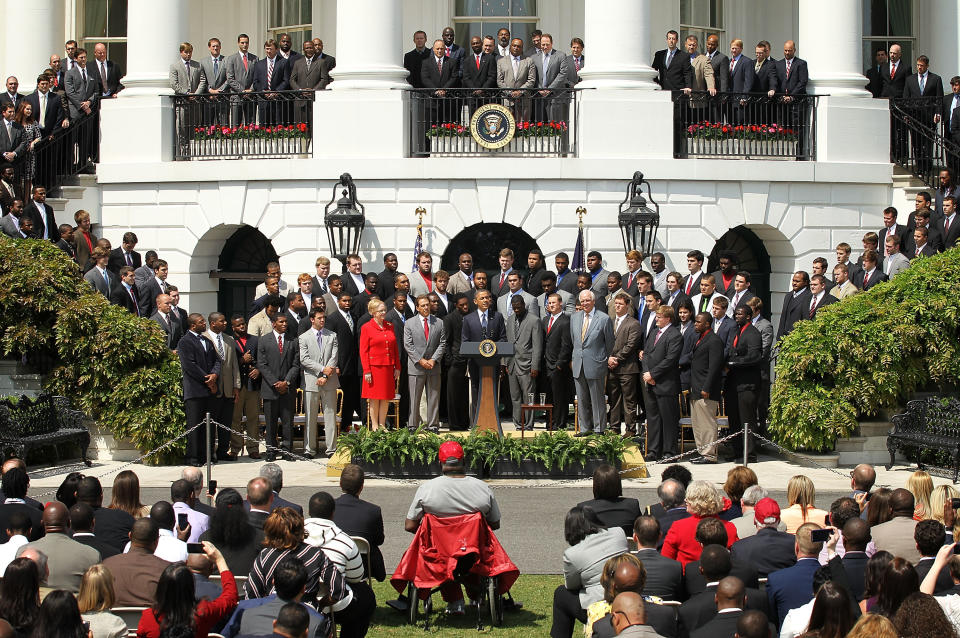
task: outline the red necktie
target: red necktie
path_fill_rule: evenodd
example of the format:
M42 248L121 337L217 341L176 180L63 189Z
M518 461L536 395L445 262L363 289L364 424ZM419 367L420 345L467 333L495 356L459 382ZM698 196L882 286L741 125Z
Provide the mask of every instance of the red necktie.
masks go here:
M814 297L810 307L809 316L811 319L814 317L816 308L817 301L816 297Z
M663 330L660 330L655 337L654 345L656 345L660 338L663 332Z
M750 324L748 323L742 327L740 331L737 335L734 340L733 347L737 347L738 342L739 338Z
M502 288L505 280L505 274L503 273L501 273L499 287Z
M245 53L241 55L245 70L248 70L248 59Z
M693 277L692 273L689 277L688 275L688 281L686 289L686 293L689 297L692 287L693 281Z
M787 60L786 63L786 77L789 78L790 76L791 64L792 60Z
M429 338L429 320L428 318L424 318L424 332L425 342L428 342Z
M450 57L451 53L451 47L445 47L445 55L446 57Z
M575 70L578 71L580 70L580 63L579 58L575 58Z
M278 334L277 338L279 351L282 355L283 351L283 340L282 335Z
M476 66L479 71L480 65L480 55L477 55L476 58Z
M442 58L440 59L438 59L437 65L438 69L438 73L442 74Z
M870 273L866 272L864 273L863 288L865 289L870 277Z
M895 63L894 62L891 66L890 79L893 80L895 75L896 67Z
M734 70L736 62L736 59L731 59L730 64L730 73L732 74Z
M551 314L550 320L548 324L547 330L547 334L549 334L553 324L555 317Z
M628 280L628 284L627 289L628 289L632 286L632 282L634 278L634 274L631 272L629 277Z

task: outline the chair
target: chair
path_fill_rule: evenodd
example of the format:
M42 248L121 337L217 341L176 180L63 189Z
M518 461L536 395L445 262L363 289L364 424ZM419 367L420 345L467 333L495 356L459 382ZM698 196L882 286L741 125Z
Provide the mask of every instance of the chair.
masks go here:
M399 377L395 384L395 394L394 398L388 401L387 414L387 420L391 416L390 411L392 406L396 430L400 428L400 405ZM367 412L367 428L370 429L371 425L371 416L369 410Z
M685 443L689 440L685 438L688 430L690 434L690 441L695 441L693 434L691 409L690 400L690 390L683 390L678 397L680 408L680 418L679 422L680 438L680 453L685 453Z
M238 596L240 600L245 600L246 598L245 586L248 579L248 576L235 575L234 578L238 592ZM221 582L221 576L218 574L210 574L209 580L217 582Z
M113 607L109 611L122 619L128 628L129 635L135 636L140 620L143 611L149 609L148 607L133 606L129 607Z
M370 553L370 546L368 542L365 538L358 536L351 536L350 538L355 542L360 552L364 565L367 584L372 586L372 579L370 571L369 559Z

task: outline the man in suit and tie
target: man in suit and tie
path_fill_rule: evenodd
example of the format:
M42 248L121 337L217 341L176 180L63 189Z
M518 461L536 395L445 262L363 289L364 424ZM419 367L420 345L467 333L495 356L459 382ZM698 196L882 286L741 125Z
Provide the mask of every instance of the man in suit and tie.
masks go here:
M365 280L365 276L362 269L362 260L360 256L355 254L347 255L347 272L342 275L342 291L350 295L352 298L358 296L366 287Z
M875 52L875 63L863 73L868 80L868 84L864 87L876 98L881 97L883 88L883 78L884 70L888 61L885 46L879 46Z
M29 214L34 222L34 231L37 238L47 240L56 244L60 239L59 225L57 225L53 209L46 201L46 188L41 185L33 185L32 199L24 210Z
M142 263L141 253L134 251L138 241L137 235L131 231L126 231L122 238L121 246L111 251L107 269L114 273L119 273L121 267L126 266L130 266L135 270L141 267Z
M759 332L752 324L753 313L748 306L740 306L734 313L737 331L729 350L729 355L727 363L728 370L725 393L728 398L726 405L731 433L757 428L757 395L761 386L760 370L762 362L762 339ZM748 460L752 462L756 461L754 438L747 435L746 448ZM743 434L732 440L731 446L736 452L744 449Z
M613 326L609 317L595 308L595 293L591 290L582 290L579 296L581 310L574 313L571 318L570 326L572 345L572 369L576 390L580 428L576 436L587 436L595 432L601 435L606 428L605 400L604 393L609 353L613 351L614 343Z
M493 305L493 297L490 291L485 289L481 289L476 292L475 301L477 308L476 312L472 312L465 317L462 329L461 342L477 342L489 339L496 342L506 342L506 330L504 316L490 307ZM471 382L471 402L475 409L477 403L480 385L480 371L479 366L475 361L471 360L468 365ZM499 387L494 389L494 396L498 396Z
M733 294L735 286L735 277L737 273L736 264L736 254L731 251L723 251L719 257L719 269L711 274L714 278L716 291L720 294L730 299Z
M492 51L494 45L492 36L488 39L482 39L478 36L473 36L470 41L471 53L465 56L464 61L462 84L464 89L471 89L469 94L471 98L467 101L471 118L474 110L489 100L483 99L491 94L491 89L496 89L496 59Z
M140 296L139 300L141 316L152 316L156 309L156 297L161 294L166 294L168 291L168 285L166 281L168 274L168 265L166 261L161 259L157 259L154 264L154 277L146 281L144 285L139 288Z
M573 87L581 81L580 70L585 66L585 56L583 53L585 46L583 40L578 37L573 37L570 43L571 52L567 59L567 66L568 76L567 85Z
M956 215L957 201L955 197L947 195L943 200L943 220L941 221L939 229L943 238L944 246L944 250L956 247L960 234L960 225Z
M563 311L564 303L559 291L548 294L546 312L540 322L544 333L543 342L544 364L542 368L546 377L543 387L548 385L553 406L553 427L558 430L564 429L568 412L572 387L572 379L570 367L573 347L569 325L569 314Z
M960 76L953 76L950 80L951 92L945 95L942 99L941 113L937 115L938 120L943 122L944 136L949 138L955 144L960 144ZM954 155L948 155L949 167L954 174L960 169L960 161Z
M462 74L463 63L466 53L463 47L454 42L455 36L455 32L453 28L449 26L443 29L441 34L443 47L444 47L443 53L451 62L455 63L454 69L456 69L458 76L458 81Z
M510 298L511 313L505 320L506 340L514 345L514 355L503 359L502 365L508 379L512 406L513 421L518 430L533 429L533 412L528 413L525 420L521 418L521 407L535 391L537 378L540 371L543 347L543 336L537 315L529 311L522 296L517 295Z
M577 274L573 272L569 269L569 256L564 252L560 252L555 256L555 260L557 283L558 290L563 290L575 296L579 292L576 284Z
M520 275L517 271L511 271L507 278L508 291L497 299L497 311L508 320L513 314L512 299L516 296L521 297L524 301L528 310L537 318L540 313L536 297L526 292L522 287L522 281Z
M431 55L422 61L420 77L424 88L431 89L429 96L436 99L430 99L425 102L425 121L428 125L457 121L459 114L454 106L459 102L452 95L448 96L447 91L459 87L459 69L457 65L462 56L456 57L448 57L445 53L444 41L439 39L434 41Z
M2 127L4 133L0 134L0 155L3 161L11 165L17 157L21 157L27 150L28 142L23 127L14 120L15 111L12 104L8 103L1 106L3 118Z
M276 92L287 90L289 86L290 66L286 59L278 54L278 46L276 40L269 39L264 42L265 57L254 64L252 74L252 90L256 92L265 92L264 96L265 101L260 103L260 120L262 124L274 124L279 123L284 113L283 104L278 102L278 96Z
M519 38L514 38L510 43L510 55L497 60L497 86L503 90L504 103L507 107L512 108L515 119L519 122L530 120L530 99L525 89L533 89L537 83L537 69L533 59L523 57L523 41Z
M40 130L41 138L47 138L53 135L56 131L70 127L61 97L50 90L49 78L45 75L39 75L37 79L37 90L25 97L25 101L30 104Z
M98 246L94 250L92 255L95 265L84 275L84 279L96 290L109 300L114 287L117 283L114 277L107 269L107 263L109 259L109 252L105 249Z
M590 289L594 292L597 299L600 300L608 294L607 281L610 272L604 269L602 265L602 254L598 251L590 251L587 256L586 263L587 273L591 278L591 284Z
M802 132L806 128L808 104L804 101L797 102L796 96L806 95L809 75L806 61L795 56L796 46L794 41L790 40L784 43L784 59L775 62L776 91L784 94L781 99L784 104L785 125L802 130L798 137L797 158L806 158L806 135ZM767 93L769 97L773 97L773 89Z
M231 317L231 325L241 382L241 386L235 403L231 423L232 430L237 431L245 430L247 435L246 439L236 434L231 434L230 456L238 458L245 445L250 459L259 459L259 425L260 403L260 373L256 366L258 337L248 333L246 321L242 315L236 314ZM246 422L242 427L241 423L245 416Z
M203 57L200 61L200 68L203 76L206 80L206 85L202 93L206 94L203 112L203 121L204 125L229 124L229 111L227 102L224 98L218 97L221 93L229 93L230 88L227 76L226 58L221 53L221 41L217 38L210 38L208 42L209 55Z
M294 62L290 75L290 89L301 90L307 95L319 90L323 90L330 84L331 80L329 73L329 59L322 61L317 57L315 48L311 39L303 42L303 55L298 57ZM313 105L313 100L297 100L297 107L296 122L312 123Z
M25 97L24 95L18 93L19 81L15 76L9 76L6 80L6 91L0 95L0 105L12 104L15 110L17 109Z
M426 47L427 34L423 30L418 30L413 35L413 40L415 47L404 55L403 66L407 69L408 73L407 81L413 88L423 88L423 84L421 78L422 62L432 54L432 50Z
M826 289L826 278L822 275L812 275L810 283L810 298L807 311L801 319L814 319L820 308L838 302L837 298L829 293Z
M530 34L531 40L531 44L523 52L524 57L534 57L539 54L541 47L541 41L542 31L538 29L534 29Z
M881 96L888 98L899 98L903 97L907 79L910 74L910 68L908 63L904 64L901 58L902 50L899 44L895 43L890 45L887 63L883 66ZM904 163L908 152L906 147L907 139L907 131L902 123L897 121L896 118L891 118L891 149L894 160L900 163Z
M717 408L721 397L722 373L725 363L724 351L725 343L711 330L712 318L708 313L702 312L697 314L694 320L694 329L697 336L691 357L690 370L690 410L695 443L702 455L691 462L698 464L711 464L717 462L716 446L717 434Z
M192 60L193 46L187 42L182 42L179 48L180 60L170 65L169 72L170 87L177 95L195 95L206 92L208 82L200 64Z
M751 274L746 271L741 271L736 273L733 284L732 293L729 297L730 303L728 310L728 315L732 316L735 309L739 306L746 303L751 299L755 297L754 293L750 291L751 279Z
M643 341L640 323L630 314L631 306L630 296L625 292L621 291L615 295L611 305L614 311L610 317L613 323L614 343L607 361L608 371L606 389L610 404L609 417L609 427L619 434L621 422L625 423L624 437L636 437L638 390L639 359L637 355Z
M781 310L780 320L777 335L777 340L792 331L794 324L803 317L804 310L809 308L810 299L809 280L809 274L805 271L798 271L793 274L791 282L792 290L785 295Z
M753 91L757 80L754 69L755 65L753 60L742 54L743 42L740 38L730 41L730 60L728 64L730 79L730 91L735 93L746 94ZM739 104L731 103L728 107L729 111L727 117L732 121L743 123L745 116L745 101L742 97Z
M498 256L498 261L500 268L499 272L495 274L490 282L489 288L495 300L509 291L509 286L507 282L508 275L513 271L514 255L513 251L508 248L502 248Z
M876 250L868 249L864 251L862 258L862 268L853 279L853 283L862 291L868 290L876 284L888 279L881 269L878 268L879 262L879 256Z
M798 560L793 566L769 573L766 589L769 601L770 620L779 627L789 611L809 602L813 588L814 573L821 567L818 558L824 543L811 541L811 531L822 528L818 523L808 522L800 526L796 532L795 553Z
M657 329L647 337L642 358L642 376L644 395L644 403L647 415L649 438L647 458L658 458L675 455L679 422L679 406L677 398L680 392L679 358L683 347L679 329L672 325L676 314L670 306L660 306L656 312Z
M934 133L939 109L936 102L942 102L943 92L942 79L936 74L929 71L929 60L927 56L921 54L916 60L916 72L905 79L902 97L914 100L906 106L907 110L929 134ZM928 135L920 134L911 134L911 145L913 157L916 161L916 169L920 175L925 175L930 170L932 163L932 141ZM920 100L920 98L931 98L930 100ZM932 98L938 98L935 102Z
M333 519L336 525L349 535L363 537L370 546L370 554L365 559L366 567L373 578L382 582L386 576L383 558L380 548L385 538L381 507L360 498L364 482L364 472L360 466L353 464L346 464L342 470L340 476L340 488L344 493L335 500L336 505Z
M879 246L886 246L886 238L892 236L899 236L902 244L907 232L907 228L903 225L897 223L898 212L895 207L891 206L884 209L883 216L884 227L878 232Z
M404 325L403 343L407 358L407 366L410 397L410 414L407 427L417 427L421 424L419 411L421 398L426 392L427 413L424 421L428 429L439 431L439 406L441 386L441 366L445 345L444 330L443 323L436 317L430 314L430 301L426 295L420 295L416 301L418 316L407 321Z
M277 424L280 420L283 439L280 446L284 460L296 460L290 453L293 447L292 421L296 386L300 378L299 348L297 339L287 336L287 315L278 312L272 321L273 330L259 338L256 364L262 378L261 388L266 426L266 443L268 447L265 456L266 460L273 461L276 456L274 449L277 445Z
M361 369L359 363L359 329L351 314L352 298L348 293L340 291L337 297L333 312L327 314L326 328L337 335L338 355L337 370L339 386L343 393L343 401L341 405L341 426L346 431L352 426L355 414L362 422L361 389ZM330 276L331 289L340 282Z
M678 47L679 35L675 30L669 30L666 35L667 48L656 52L652 65L659 75L653 79L664 90L677 91L693 87L693 69L690 63L689 56L684 54Z
M407 293L398 289L390 298L392 305L385 318L393 327L394 332L398 347L398 351L401 363L401 372L398 381L398 391L400 398L398 420L401 427L406 427L409 410L409 383L407 371L407 360L403 342L403 333L405 324L415 313L407 303Z
M444 319L444 333L447 339L444 355L444 367L446 371L445 398L450 431L465 431L469 429L469 395L467 381L467 359L460 355L463 321L470 311L469 302L466 296L452 296L455 306Z
M691 298L700 292L700 285L702 277L706 274L703 270L704 254L698 250L690 250L686 256L689 274L684 278L682 287L684 294Z
M299 337L300 363L303 376L304 392L304 408L307 416L304 434L304 456L312 459L319 451L317 440L317 418L319 409L322 403L324 415L326 454L329 458L335 452L337 431L336 412L338 377L336 372L338 356L338 346L336 334L325 327L326 316L323 310L311 309L309 316L312 328Z
M220 361L221 369L218 379L216 394L209 399L211 418L223 425L232 423L235 403L239 397L239 392L243 382L236 353L236 341L224 332L227 327L227 318L221 313L215 312L208 315L208 330L203 333L203 337L209 341L211 347ZM219 461L236 461L236 456L229 455L231 433L223 428L217 428L217 432L211 438L211 447L215 446L216 450L211 449L211 455Z
M141 316L137 299L138 293L135 283L134 269L129 266L122 266L117 274L121 285L115 286L109 299L113 304L122 306L129 312L135 316Z
M653 516L644 515L636 518L633 524L633 538L638 550L632 553L643 562L647 575L646 582L643 591L644 595L661 597L665 600L680 600L685 594L683 587L683 567L680 562L662 555L657 548L660 539L662 535L659 521Z
M87 64L88 75L95 81L99 89L101 99L115 98L118 93L124 88L120 83L120 79L123 75L116 63L107 59L107 46L103 43L97 43L94 47L94 59Z
M238 125L245 123L250 124L254 122L256 117L255 106L253 102L240 104L240 94L252 91L253 75L252 71L257 61L257 56L248 52L250 40L248 34L242 33L238 37L238 52L228 57L226 61L227 82L231 93L231 124Z
M706 37L705 54L713 69L715 86L719 92L724 93L729 91L730 80L729 59L726 55L719 51L719 37L715 34L710 34Z
M0 228L6 236L17 239L24 237L21 231L21 225L24 220L28 223L32 225L33 221L30 216L25 216L23 210L23 203L19 198L12 201L7 214L0 218Z
M78 49L76 56L76 65L66 73L65 82L65 92L69 106L70 121L75 122L82 116L90 115L99 109L100 97L100 91L96 81L86 72L87 54L85 49ZM79 146L80 161L82 165L88 158L96 162L98 145L93 135L100 136L97 127L92 127L90 136L78 142Z
M567 56L560 51L553 48L553 39L551 34L543 33L540 40L540 52L531 57L535 62L537 73L537 87L540 89L534 102L534 118L538 121L565 121L565 107L567 103L567 92L562 90L566 88L568 79Z
M893 277L909 267L910 261L900 250L900 236L896 235L889 235L885 241L886 255L883 261L883 272L889 278Z
M918 227L913 232L914 237L912 241L910 252L907 256L911 259L922 256L929 257L937 254L937 250L931 245L928 239L931 231L925 227Z
M473 259L471 253L462 253L458 258L458 270L451 274L448 289L448 293L454 295L466 293L474 288L474 279Z
M707 56L699 54L699 42L697 36L689 35L685 41L685 49L691 64L693 75L693 82L691 87L683 89L685 94L690 95L693 90L701 93L708 93L711 97L717 94L717 84L714 74L714 68ZM697 122L707 118L703 109L708 106L707 98L702 94L691 98L690 103L684 102L684 108L690 109L685 115L686 121Z
M149 317L157 323L165 334L167 346L170 350L176 351L183 334L184 327L178 319L171 312L171 300L168 294L163 293L158 295L154 302L155 311ZM141 308L141 316L147 316L143 314Z
M213 345L201 336L206 329L206 323L202 315L195 313L188 315L188 330L177 346L177 352L183 372L183 385L184 407L187 419L186 426L188 430L203 421L206 413L217 414L212 408L212 398L217 394L222 365ZM207 434L203 427L198 427L188 435L186 455L184 461L186 465L199 466L205 458L203 450Z
M771 97L778 92L778 79L775 60L770 59L770 53L771 47L769 41L761 40L755 47L756 58L754 62L754 72L756 79L754 85L754 91ZM760 107L758 115L761 123L770 122L773 114L770 110L769 102L767 105Z

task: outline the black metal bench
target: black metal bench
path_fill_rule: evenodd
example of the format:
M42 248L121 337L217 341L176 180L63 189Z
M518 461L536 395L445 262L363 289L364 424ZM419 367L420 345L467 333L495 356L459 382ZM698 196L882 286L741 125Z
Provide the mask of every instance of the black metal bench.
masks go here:
M887 448L890 454L890 464L885 467L888 471L894 463L896 451L909 447L942 451L951 454L953 459L953 482L956 483L960 474L960 402L955 398L929 397L924 399L912 400L907 403L906 411L891 418L894 427L887 437ZM918 465L922 470L924 465L918 461Z
M15 400L9 398L0 401L0 451L5 455L9 449L17 456L24 459L29 450L39 448L52 447L54 463L59 463L58 443L75 442L79 445L83 461L88 467L92 464L87 459L87 450L90 443L90 434L83 422L84 414L80 411L71 409L69 400L65 397L42 394L35 398L23 396Z

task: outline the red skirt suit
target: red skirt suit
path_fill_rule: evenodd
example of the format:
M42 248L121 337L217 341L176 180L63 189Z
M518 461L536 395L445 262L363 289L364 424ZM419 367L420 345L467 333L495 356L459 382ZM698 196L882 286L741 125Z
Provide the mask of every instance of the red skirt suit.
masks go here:
M363 378L361 394L362 398L381 400L393 400L396 394L396 382L394 378L394 370L400 371L401 364L398 346L392 324L385 321L381 328L374 319L366 322L361 328L359 348L360 359L364 374L370 373L372 377L370 384Z

